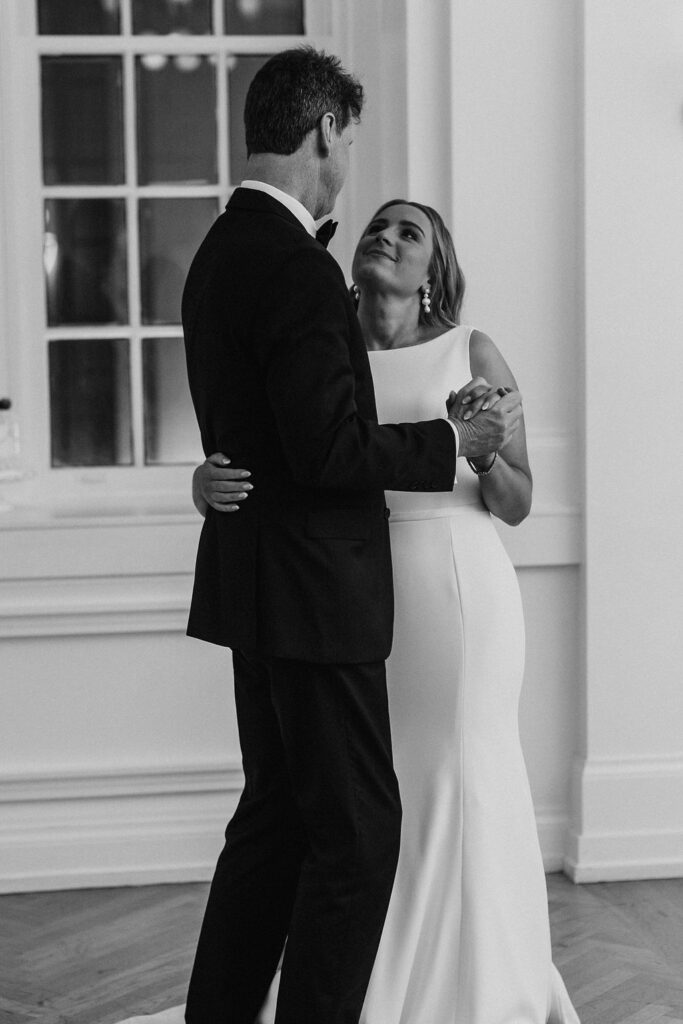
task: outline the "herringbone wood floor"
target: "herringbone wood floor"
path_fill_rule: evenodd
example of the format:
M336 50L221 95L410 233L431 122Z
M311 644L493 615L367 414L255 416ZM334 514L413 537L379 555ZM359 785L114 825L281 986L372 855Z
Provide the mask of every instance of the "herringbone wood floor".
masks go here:
M182 1001L206 894L205 885L180 885L1 896L0 901L0 1024L108 1024L134 1013L151 1012ZM573 886L563 875L548 876L549 900L555 959L585 1024L683 1024L683 879Z

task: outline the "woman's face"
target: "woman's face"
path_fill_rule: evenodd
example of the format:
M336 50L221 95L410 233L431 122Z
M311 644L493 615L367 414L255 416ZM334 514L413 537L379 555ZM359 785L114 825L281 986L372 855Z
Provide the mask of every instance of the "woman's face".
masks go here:
M354 255L352 271L353 279L361 291L368 287L380 293L392 293L404 296L419 295L420 290L429 280L428 274L433 248L433 236L431 224L428 218L419 208L406 204L398 204L382 209L369 224L359 242Z

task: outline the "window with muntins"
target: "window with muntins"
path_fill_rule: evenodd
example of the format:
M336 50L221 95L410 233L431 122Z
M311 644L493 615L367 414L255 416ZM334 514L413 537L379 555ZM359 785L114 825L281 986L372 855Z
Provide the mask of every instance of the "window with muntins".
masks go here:
M35 48L39 66L41 194L43 223L43 280L46 428L49 432L49 466L54 470L95 467L153 468L193 463L201 457L197 428L187 387L179 305L186 272L198 244L242 177L246 159L242 115L246 91L254 74L271 53L305 41L333 47L326 4L299 0L35 0Z

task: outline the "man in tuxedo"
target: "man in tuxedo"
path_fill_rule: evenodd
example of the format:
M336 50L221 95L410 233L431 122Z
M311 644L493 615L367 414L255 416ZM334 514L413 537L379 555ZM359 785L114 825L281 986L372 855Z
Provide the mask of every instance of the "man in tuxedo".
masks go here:
M232 648L237 714L246 784L214 873L186 1003L186 1024L255 1024L286 941L277 1008L276 1024L355 1024L358 1020L387 909L398 855L401 808L392 762L384 662L391 648L393 599L385 489L451 490L454 483L458 429L448 420L378 426L367 351L340 268L316 237L315 221L331 211L346 174L349 150L363 103L362 86L331 56L305 48L278 53L258 72L248 92L245 111L248 175L204 240L189 271L183 299L183 321L190 384L205 453L229 451L233 464L249 467L256 487L238 515L223 516L209 508L200 539L188 634Z

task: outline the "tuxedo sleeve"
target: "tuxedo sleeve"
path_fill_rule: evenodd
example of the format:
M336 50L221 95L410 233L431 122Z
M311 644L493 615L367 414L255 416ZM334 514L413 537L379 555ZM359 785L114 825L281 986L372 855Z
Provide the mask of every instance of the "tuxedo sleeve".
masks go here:
M455 475L456 443L454 433L446 419L407 424L379 424L360 415L356 403L357 382L350 350L352 314L341 269L324 250L304 249L271 277L265 301L266 309L252 335L265 380L267 396L290 473L296 481L313 487L362 489L377 487L394 490L451 491ZM363 349L361 356L368 375L367 355Z

